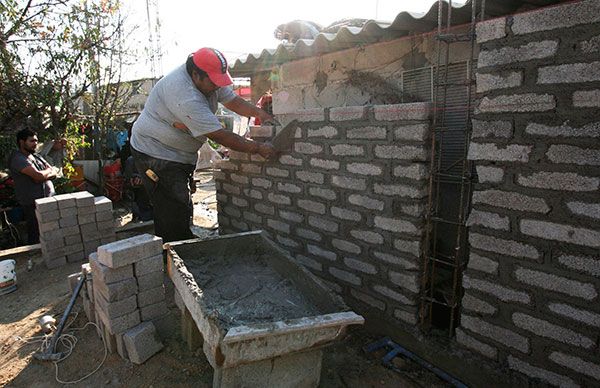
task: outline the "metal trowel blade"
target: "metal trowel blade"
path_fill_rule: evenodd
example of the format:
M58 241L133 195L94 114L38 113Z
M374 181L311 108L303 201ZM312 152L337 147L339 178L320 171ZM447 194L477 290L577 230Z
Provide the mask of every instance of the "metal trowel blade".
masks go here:
M298 127L298 120L294 120L289 123L273 138L272 143L273 147L278 151L282 152L290 150L295 140L295 134Z

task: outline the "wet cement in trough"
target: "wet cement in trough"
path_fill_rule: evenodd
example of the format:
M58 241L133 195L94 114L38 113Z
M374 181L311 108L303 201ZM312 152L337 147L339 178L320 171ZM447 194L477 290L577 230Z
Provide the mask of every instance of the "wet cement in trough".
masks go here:
M270 267L265 259L257 255L249 255L244 257L228 256L186 258L185 265L189 272L193 275L198 286L203 294L203 300L208 309L208 313L215 314L225 329L237 326L261 323L266 323L312 316L322 314L302 293L291 280L286 278Z

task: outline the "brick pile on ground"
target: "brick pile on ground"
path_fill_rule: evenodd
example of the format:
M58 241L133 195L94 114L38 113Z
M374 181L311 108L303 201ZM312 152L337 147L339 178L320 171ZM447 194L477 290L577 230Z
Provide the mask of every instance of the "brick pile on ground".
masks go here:
M68 262L75 262L84 260L90 253L95 252L99 245L112 242L116 238L114 222L112 212L112 202L104 196L96 197L85 191L44 198L36 199L36 214L39 226L41 249L45 263L48 268L54 268L64 265Z
M104 338L108 351L112 353L116 352L124 359L140 364L162 349L162 345L158 339L153 321L160 319L168 312L165 297L163 281L164 275L162 239L153 235L146 234L100 246L97 252L90 255L89 262L92 275L92 296L88 299L89 307L84 306L89 319L96 322L99 328L99 334Z

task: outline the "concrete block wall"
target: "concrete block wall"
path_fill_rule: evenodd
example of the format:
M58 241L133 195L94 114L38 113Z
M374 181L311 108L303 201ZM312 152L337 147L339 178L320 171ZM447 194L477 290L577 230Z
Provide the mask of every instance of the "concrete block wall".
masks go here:
M464 293L461 326L457 331L457 341L474 352L546 384L561 386L598 386L600 382L600 359L598 346L600 321L600 195L600 1L575 2L480 23L477 28L480 51L477 73L478 104L476 108L469 158L474 161L479 180L473 195L473 206L469 220L470 259L463 279Z
M427 193L430 126L430 105L425 102L393 105L306 109L278 116L282 123L298 118L300 124L292 151L284 154L276 161L265 161L262 157L233 152L229 161L221 162L215 174L219 215L220 233L228 233L263 229L299 262L311 270L345 298L346 302L359 311L373 309L403 324L415 325L417 321L420 255L424 234L424 215ZM273 127L253 127L250 134L257 140L271 138Z
M116 238L114 221L112 213L112 202L104 196L95 197L87 191L83 191L44 198L36 199L36 212L40 233L40 241L42 253L47 268L53 268L64 265L68 262L83 261L90 253L95 252L99 245L112 242Z

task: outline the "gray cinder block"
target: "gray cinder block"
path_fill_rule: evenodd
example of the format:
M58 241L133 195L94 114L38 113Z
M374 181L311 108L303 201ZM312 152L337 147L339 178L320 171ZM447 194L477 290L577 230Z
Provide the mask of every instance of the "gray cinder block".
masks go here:
M40 241L42 252L46 253L52 251L63 248L65 244L62 239L51 240L47 240L40 238Z
M104 196L99 196L94 198L94 203L96 210L96 212L108 211L112 211L112 201Z
M102 282L100 279L95 277L93 283L95 293L101 293L107 301L112 302L119 300L121 300L136 294L138 289L137 288L137 284L134 278L127 279L122 281L107 284Z
M44 198L40 198L35 200L36 210L41 213L58 210L58 206L57 202L56 197L46 197Z
M49 210L45 212L41 212L36 208L35 212L38 220L38 222L45 223L53 221L58 221L59 217L60 219L60 214L58 210Z
M61 209L59 211L60 217L63 218L71 218L77 216L78 213L77 208L73 207L69 207L71 208Z
M137 364L141 364L147 360L163 348L162 344L157 337L154 325L150 322L145 322L124 333L123 338L128 355L131 361Z
M94 223L96 222L95 215L96 214L93 213L89 214L79 214L77 217L79 225Z
M165 293L163 285L159 286L159 287L145 291L142 291L137 294L138 307L142 307L153 304L157 303L165 299Z
M58 205L58 209L64 209L77 206L76 205L76 199L70 194L62 194L58 195L53 196L56 200Z
M88 215L92 215L95 221L95 218L96 208L93 204L90 206L83 207L79 207L78 206L77 211L78 216Z
M165 300L161 301L161 302L145 306L140 308L140 317L143 322L149 321L164 315L169 312Z
M137 277L138 290L143 291L152 289L163 285L164 275L163 271L155 271L157 272L152 272L146 275L141 276Z
M62 232L62 235L66 237L67 236L80 235L80 232L79 225L78 224L71 226L67 227L63 227L59 230L56 232Z
M108 221L113 221L113 216L112 211L103 211L95 214L96 220L97 222Z
M135 326L140 323L140 317L139 310L136 310L130 313L114 318L108 318L104 312L100 309L96 307L96 312L106 327L110 334L117 334L122 333Z
M98 260L103 264L112 268L116 268L136 262L162 253L162 238L148 234L141 235L118 241L98 247Z
M91 253L89 256L89 262L95 277L99 279L102 283L108 284L125 280L133 277L133 266L131 265L121 267L117 268L110 268L100 263L96 253Z
M80 192L76 192L71 194L72 197L75 198L77 208L89 207L94 206L94 196L90 193L86 191L82 191Z
M153 256L149 258L139 261L134 264L134 272L136 277L140 277L146 275L150 273L159 271L163 271L163 257L161 252L161 254Z
M99 221L97 219L97 227L99 231L105 231L110 230L115 228L115 222L113 219L109 219L111 220Z
M62 228L70 227L79 225L78 224L78 221L77 216L67 216L69 217L64 217L60 219L59 220L59 226Z
M78 234L76 235L65 236L64 241L64 245L67 246L75 244L80 243L82 242L81 235ZM83 250L83 245L82 248Z
M105 315L110 319L114 319L132 312L137 309L137 299L135 295L133 295L124 299L112 302L107 301L102 295L101 293L96 293L94 296L96 304L96 308L102 310Z

